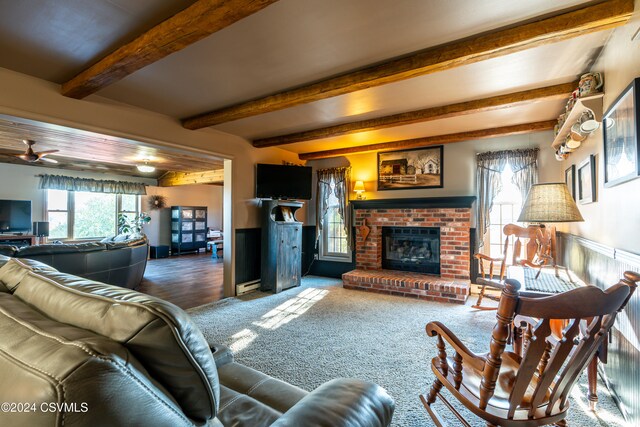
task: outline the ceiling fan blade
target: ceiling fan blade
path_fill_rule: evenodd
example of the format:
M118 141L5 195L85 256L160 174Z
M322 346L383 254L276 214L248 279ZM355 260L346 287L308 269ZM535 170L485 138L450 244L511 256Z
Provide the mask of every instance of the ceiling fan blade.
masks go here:
M29 161L29 156L25 154L14 154L14 156L15 156L22 159L22 160Z
M41 161L47 162L50 163L58 163L58 161L54 159L43 157L42 156L38 159Z
M50 154L55 153L60 151L58 150L46 150L48 151L43 151L36 153L41 157Z

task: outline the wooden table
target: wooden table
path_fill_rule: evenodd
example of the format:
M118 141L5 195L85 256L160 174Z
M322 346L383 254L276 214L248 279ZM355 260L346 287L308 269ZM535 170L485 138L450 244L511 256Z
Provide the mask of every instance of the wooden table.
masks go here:
M32 246L36 244L36 236L27 234L21 235L8 235L0 234L0 244L13 245L19 244L23 242L26 243L28 242Z
M215 240L211 240L207 241L206 248L207 252L211 247L212 253L212 258L218 258L217 254L218 250L222 249L223 241L222 239L219 239Z
M542 297L564 292L583 286L590 286L579 280L575 275L565 269L559 269L557 270L552 267L543 268L538 279L534 279L538 271L532 268L517 266L510 266L507 271L507 278L516 280L522 285L519 294L524 297ZM608 339L605 338L600 348L594 356L587 369L589 390L587 396L591 410L594 410L598 401L597 392L597 373L598 359L605 365L607 362L607 347ZM514 352L521 354L522 350L522 343L518 341L517 334L514 333ZM488 285L500 289L504 288L503 284L497 281L481 279ZM563 325L561 321L557 321L556 326L557 330L556 335L561 336L561 332ZM518 329L514 324L514 331Z

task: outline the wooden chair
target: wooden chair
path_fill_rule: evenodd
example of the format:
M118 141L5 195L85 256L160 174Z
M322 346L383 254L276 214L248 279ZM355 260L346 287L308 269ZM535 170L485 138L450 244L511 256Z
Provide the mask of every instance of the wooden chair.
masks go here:
M533 258L537 250L536 237L539 228L534 226L524 228L514 224L508 224L503 227L503 233L505 237L503 248L503 255L498 257L491 257L481 253L474 254L474 257L479 260L480 274L484 279L493 279L494 267L496 263L500 263L499 277L499 281L503 282L505 278L509 246L510 241L513 235L514 242L511 263L513 265L519 265L522 259L521 254L523 244L522 239L527 239L526 246L526 255L524 259L529 262L533 262ZM486 294L486 285L481 285L480 292L476 304L472 306L474 308L488 310L496 309L498 307L493 307L481 306L482 302L485 297L498 302L499 297ZM489 268L488 273L485 269L485 261L489 262Z
M622 310L635 290L640 275L626 271L621 281L605 291L593 286L582 287L557 295L536 298L519 296L520 283L507 278L498 306L497 322L492 331L489 354L474 354L448 329L440 322L430 322L426 327L427 335L437 338L437 356L432 359L431 366L436 378L428 394L419 396L436 426L444 426L443 421L432 406L438 396L465 427L470 425L441 392L443 386L463 405L486 422L487 426L524 427L552 424L565 426L570 391L614 323L617 313ZM515 315L538 319L522 355L504 350ZM560 333L560 339L553 338L551 319L566 319L569 323ZM453 357L447 354L445 341L454 349Z
M481 253L475 254L474 257L479 260L481 277L485 279L493 279L494 265L500 262L499 279L501 283L505 279L510 239L514 239L511 265L519 265L537 269L536 280L544 266L553 266L556 270L557 277L559 268L566 269L556 264L556 236L555 227L549 226L543 228L538 226L521 227L514 224L508 224L503 227L505 237L503 256L493 258ZM473 308L485 310L493 310L498 308L494 306L481 306L484 298L499 301L499 296L486 294L486 284L481 284L479 296ZM484 267L485 261L489 261L489 268L488 273ZM526 245L524 257L522 251L523 245ZM568 270L566 276L570 278ZM523 239L528 239L524 244Z

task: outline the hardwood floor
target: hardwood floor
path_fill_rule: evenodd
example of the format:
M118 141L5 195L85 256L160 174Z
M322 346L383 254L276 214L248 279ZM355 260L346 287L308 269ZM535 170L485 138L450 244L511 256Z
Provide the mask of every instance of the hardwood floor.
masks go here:
M168 301L184 309L201 305L222 299L223 295L223 258L212 259L210 253L201 253L199 254L189 254L159 259L150 259L147 264L143 280L136 290Z

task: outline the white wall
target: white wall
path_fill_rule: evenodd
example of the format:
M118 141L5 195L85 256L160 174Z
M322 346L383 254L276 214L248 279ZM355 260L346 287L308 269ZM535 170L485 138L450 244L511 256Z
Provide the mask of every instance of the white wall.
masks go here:
M222 229L223 197L223 187L218 185L184 185L186 186L168 187L159 187L151 186L147 188L147 195L161 195L166 197L166 208L159 210L149 210L148 205L148 197L143 197L142 204L142 209L148 212L151 217L151 222L144 227L146 233L149 239L151 245L170 245L170 206L206 206L208 215L208 227L219 230Z
M133 182L140 182L149 185L155 185L157 180L125 176L113 175L102 173L97 173L39 167L35 166L8 164L0 163L0 199L23 200L31 200L32 204L32 221L43 221L45 217L44 205L45 199L44 190L38 190L40 178L35 175L46 174L60 175L87 178L113 180Z
M563 170L573 164L578 165L591 154L596 155L597 202L578 206L586 222L562 226L562 230L617 248L640 254L640 178L609 188L604 188L604 165L602 132L599 130L589 138L563 164ZM640 41L631 41L632 36L640 27L640 0L636 0L634 15L627 25L614 30L612 35L601 55L592 68L593 71L604 72L605 86L604 107L606 111L632 80L640 75Z
M444 145L444 167L443 188L431 189L377 191L377 153L365 153L336 158L310 161L306 163L316 169L352 165L352 182L359 180L364 181L366 191L364 195L368 199L434 197L457 196L475 196L476 164L476 154L481 152L540 147L539 160L540 182L557 182L563 180L560 163L555 160L553 151L550 147L553 136L551 131L517 135L478 140L473 140ZM307 217L307 223L315 223L315 213L312 206ZM351 192L350 196L355 199L355 193Z

